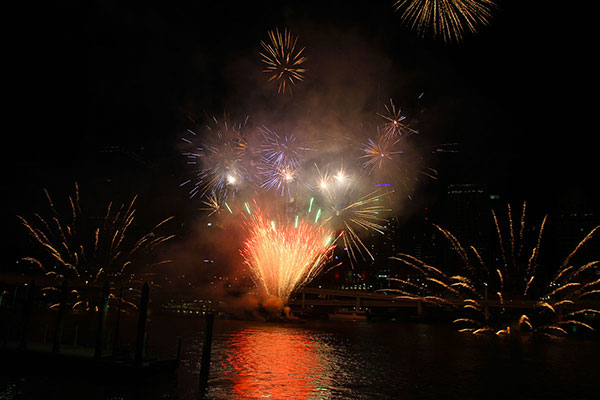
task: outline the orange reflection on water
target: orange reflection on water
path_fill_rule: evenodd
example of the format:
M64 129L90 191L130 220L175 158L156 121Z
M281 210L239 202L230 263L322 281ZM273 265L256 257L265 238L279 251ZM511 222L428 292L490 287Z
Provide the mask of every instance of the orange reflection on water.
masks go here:
M283 399L296 399L319 398L324 394L317 386L322 377L322 366L318 349L319 344L312 339L308 333L301 330L274 327L269 330L244 329L230 336L227 360L232 369L230 377L233 381L235 393L242 399L260 398Z

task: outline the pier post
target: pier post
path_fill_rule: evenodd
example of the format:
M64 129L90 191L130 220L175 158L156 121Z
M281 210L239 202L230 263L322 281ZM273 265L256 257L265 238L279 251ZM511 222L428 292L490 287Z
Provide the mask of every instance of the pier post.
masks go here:
M68 295L68 282L64 279L61 288L60 301L54 334L52 352L56 353L60 351L60 348L63 330L64 318L66 308L66 304Z
M26 349L28 340L29 330L29 326L35 293L35 282L32 280L29 285L28 288L26 300L22 310L22 316L19 349Z
M98 311L99 315L98 325L96 337L96 343L94 355L95 358L100 358L102 354L107 313L108 309L108 300L110 287L108 282L105 282L102 291L101 301L100 306Z
M149 286L147 282L143 286L141 296L138 314L138 321L136 343L134 361L137 366L142 366L142 361L144 349L144 342L145 332L147 313L147 309L149 297Z
M119 342L120 320L121 316L122 300L123 287L121 286L119 293L116 319L115 328L115 335L112 350L113 357L114 356L118 353Z
M358 312L361 308L361 299L358 295L356 298L356 309Z
M207 313L205 318L205 326L204 339L201 362L200 371L200 392L204 393L208 386L208 381L210 369L211 350L212 340L212 336L214 317L214 313Z
M304 310L305 310L306 306L306 295L303 291L301 294L301 309Z
M421 301L417 302L417 315L421 317L422 315L423 317L423 305Z

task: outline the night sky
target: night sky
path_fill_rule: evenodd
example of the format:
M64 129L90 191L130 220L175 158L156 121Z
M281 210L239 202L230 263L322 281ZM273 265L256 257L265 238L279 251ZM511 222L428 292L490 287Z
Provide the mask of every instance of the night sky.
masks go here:
M8 141L4 183L9 205L4 212L9 219L17 213L30 213L42 197L41 187L55 188L60 194L76 180L85 189L86 181L103 173L104 165L96 160L97 149L118 144L156 167L146 183L132 183L165 207L183 205L186 195L178 188L185 168L176 143L189 125L188 114L207 116L239 111L258 95L247 88L263 85L258 45L269 29L287 27L299 35L309 57L307 78L294 95L281 100L289 103L314 87L340 78L335 69L344 64L342 77L358 76L367 69L369 81L347 83L357 86L357 93L377 93L373 107L379 109L391 99L418 123L420 134L435 143L457 142L459 151L430 161L439 172L440 180L423 183L420 196L442 190L446 183L479 182L508 200L527 200L549 210L562 203L597 203L599 198L594 125L595 73L591 59L595 51L587 18L580 9L552 8L544 1L501 1L490 26L481 28L476 36L467 35L463 43L443 43L440 39L420 38L403 24L391 1L363 1L169 2L160 7L91 1L86 9L63 3L43 9L14 11L19 28L11 41L14 97L11 109L18 123L3 135ZM276 102L279 95L261 93L262 99ZM360 69L362 60L373 67Z

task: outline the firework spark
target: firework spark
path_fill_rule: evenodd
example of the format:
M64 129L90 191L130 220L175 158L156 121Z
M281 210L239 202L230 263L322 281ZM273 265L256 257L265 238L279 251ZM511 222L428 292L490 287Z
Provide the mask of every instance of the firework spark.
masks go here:
M417 31L420 36L424 36L428 31L432 31L433 37L442 37L445 42L453 41L462 42L465 31L475 34L478 27L488 25L492 17L492 12L497 6L495 1L491 0L397 0L394 4L394 8L401 13L402 20L413 29Z
M333 233L321 227L303 220L297 223L291 224L285 223L279 226L259 209L253 212L251 217L247 218L248 237L241 251L245 264L249 266L253 274L256 285L263 291L265 296L274 296L280 299L285 303L294 291L304 286L319 274L328 261L335 246L333 242Z
M277 29L268 32L269 39L269 43L261 42L264 52L260 53L262 60L267 67L262 71L270 75L269 82L274 81L278 81L278 93L292 92L292 87L299 81L303 81L303 76L306 70L301 66L309 59L302 55L304 48L296 49L298 37L294 37L291 32L286 29L282 33Z

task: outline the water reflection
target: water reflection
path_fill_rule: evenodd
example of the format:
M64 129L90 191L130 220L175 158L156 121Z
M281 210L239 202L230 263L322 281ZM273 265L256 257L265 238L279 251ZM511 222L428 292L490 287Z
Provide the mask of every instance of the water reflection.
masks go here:
M212 359L207 400L266 399L333 399L356 400L389 399L438 399L451 397L463 400L501 398L554 399L586 399L598 397L597 361L600 357L600 347L597 340L558 340L541 337L505 337L466 335L458 333L453 326L409 323L349 323L310 321L300 324L281 324L226 320L216 320L215 325ZM37 368L28 365L26 370L17 370L7 363L0 365L0 399L32 398L145 400L156 399L199 400L199 373L203 334L200 321L167 317L161 321L153 319L151 351L160 351L158 338L165 338L161 354L173 354L172 332L181 333L183 347L181 363L174 377L140 379L127 375L108 380L85 369L72 374L60 369Z
M242 329L230 335L227 343L228 351L222 362L223 374L232 381L234 394L244 399L266 398L279 399L294 399L327 398L331 371L326 370L329 346L315 339L310 331L280 327L273 327L269 329Z

